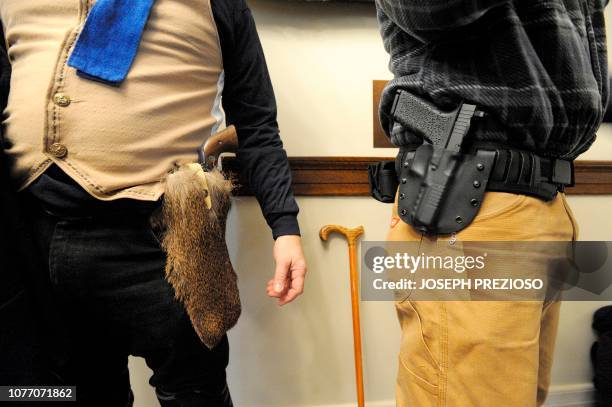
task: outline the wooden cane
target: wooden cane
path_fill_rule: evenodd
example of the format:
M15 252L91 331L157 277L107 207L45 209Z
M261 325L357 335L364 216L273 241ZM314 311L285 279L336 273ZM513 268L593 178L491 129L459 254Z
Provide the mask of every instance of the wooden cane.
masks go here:
M353 229L349 229L338 225L327 225L321 228L319 235L323 241L327 241L330 233L335 232L342 234L348 240L350 268L350 280L353 328L354 352L358 407L364 407L363 369L362 364L361 336L360 329L359 296L359 281L357 271L357 249L356 244L359 238L364 232L363 225Z

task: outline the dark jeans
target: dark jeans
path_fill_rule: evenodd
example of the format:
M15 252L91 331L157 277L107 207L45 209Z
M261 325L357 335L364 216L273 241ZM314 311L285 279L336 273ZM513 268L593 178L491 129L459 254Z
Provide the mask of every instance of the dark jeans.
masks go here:
M132 405L133 397L130 387L127 364L128 355L141 356L153 371L150 381L163 407L232 406L225 374L228 358L227 337L214 350L208 350L199 340L182 305L175 300L173 290L164 278L165 259L156 233L149 224L152 208L129 200L127 205L102 203L78 213L64 214L48 208L43 208L32 199L25 197L25 206L34 228L33 236L43 259L48 259L47 266L33 280L32 285L36 291L44 321L43 329L48 368L54 383L77 386L77 406L123 407Z

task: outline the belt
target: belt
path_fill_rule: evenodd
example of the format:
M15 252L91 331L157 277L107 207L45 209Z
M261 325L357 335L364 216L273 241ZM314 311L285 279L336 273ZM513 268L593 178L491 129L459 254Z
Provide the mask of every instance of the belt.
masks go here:
M103 219L108 221L127 222L133 221L138 222L144 219L147 220L161 207L161 200L155 201L144 201L129 199L122 199L111 201L103 201L93 198L89 201L83 201L78 206L66 207L58 206L52 202L47 202L34 195L27 189L19 194L22 205L28 210L47 214L55 217L69 219Z
M486 188L487 191L506 192L533 196L546 201L552 200L558 192L563 192L566 186L574 186L574 168L573 161L542 157L534 153L520 150L503 148L495 149L484 148L479 150L493 151L495 155L493 166ZM401 147L395 162L396 173L401 174L401 167L410 165L415 152L414 147L406 148Z

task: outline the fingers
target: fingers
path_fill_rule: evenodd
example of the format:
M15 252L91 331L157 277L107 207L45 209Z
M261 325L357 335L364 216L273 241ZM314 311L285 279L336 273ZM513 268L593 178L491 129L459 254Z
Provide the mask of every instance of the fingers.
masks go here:
M280 297L279 301L279 305L283 306L284 305L291 302L297 298L297 297L303 293L304 285L304 275L292 279L290 288Z
M300 267L292 267L289 272L289 280L286 289L282 291L279 295L274 297L279 298L279 305L282 306L291 302L304 292L304 287L306 270L304 265Z
M279 305L284 305L290 303L303 293L305 280L305 271L297 272L290 272L291 278L290 280L286 280L284 286L286 287L280 292L275 290L276 279L269 280L267 284L267 295L279 299Z
M273 282L273 291L278 294L281 294L287 290L288 275L290 270L290 261L278 259L276 262L275 272Z
M275 279L272 279L268 281L266 289L267 293L268 296L276 298L280 298L284 293L286 289L280 292L277 292L274 287L275 283Z

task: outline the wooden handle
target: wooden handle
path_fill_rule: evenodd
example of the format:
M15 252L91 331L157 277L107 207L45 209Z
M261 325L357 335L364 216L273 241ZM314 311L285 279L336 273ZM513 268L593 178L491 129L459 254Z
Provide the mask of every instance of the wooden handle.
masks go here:
M351 229L338 225L326 225L321 228L319 235L322 241L326 241L331 233L335 232L344 235L347 240L350 244L354 244L358 239L364 232L363 226L359 226L355 228Z
M238 139L235 127L232 125L211 136L206 142L203 148L204 158L204 163L207 168L211 168L217 165L218 156L225 152L236 152L238 147Z

